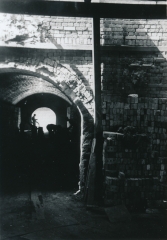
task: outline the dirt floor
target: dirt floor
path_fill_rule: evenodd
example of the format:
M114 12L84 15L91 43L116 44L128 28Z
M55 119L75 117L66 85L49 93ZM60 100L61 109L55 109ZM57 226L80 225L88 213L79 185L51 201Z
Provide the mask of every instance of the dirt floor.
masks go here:
M117 212L109 219L104 208L102 207L96 207L88 209L82 201L73 196L74 191L44 191L42 192L35 190L30 193L23 193L4 194L1 197L1 210L0 214L1 230L0 235L2 240L8 239L19 240L23 239L34 240L44 240L67 239L148 239L167 239L167 229L165 213L131 213L130 217L119 219L119 213Z
M48 139L33 141L30 139L19 139L19 141L8 146L2 148L3 152L0 171L0 240L46 240L69 239L156 239L167 239L166 210L155 213L129 213L124 206L120 206L107 208L95 206L89 209L79 196L73 196L78 189L79 170L78 167L79 162L77 152L72 150L76 145L63 148L55 148L56 144Z

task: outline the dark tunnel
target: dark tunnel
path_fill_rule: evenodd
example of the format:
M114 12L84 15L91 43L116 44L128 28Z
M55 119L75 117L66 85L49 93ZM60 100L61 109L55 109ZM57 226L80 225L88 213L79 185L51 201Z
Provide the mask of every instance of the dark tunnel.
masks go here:
M25 98L16 105L15 106L1 101L1 174L1 192L21 192L37 190L49 190L76 189L78 188L79 174L80 150L80 134L81 122L80 115L76 107L71 105L63 99L55 95L42 93L38 94L35 94ZM33 126L31 119L32 114L36 109L43 108L53 110L56 116L56 124L52 124L51 132L44 133L43 128L39 126ZM47 113L43 112L43 118L47 118ZM10 116L10 122L6 122L7 116ZM48 126L50 123L48 119Z

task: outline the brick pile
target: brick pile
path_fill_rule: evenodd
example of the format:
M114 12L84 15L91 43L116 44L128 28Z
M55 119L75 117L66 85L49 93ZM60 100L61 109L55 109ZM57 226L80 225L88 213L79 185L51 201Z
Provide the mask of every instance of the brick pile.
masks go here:
M138 128L144 133L153 134L153 144L158 145L166 140L167 134L166 136L167 118L167 98L156 98L140 97L136 97L131 96L127 97L125 102L117 101L119 102L104 101L102 106L103 120L102 119L103 130L112 131L118 130L119 127L124 126L133 126ZM104 96L103 100L109 100L110 98L107 94L108 99ZM155 143L155 138L157 140Z
M111 99L115 96L121 96L126 95L133 93L137 93L141 96L145 96L155 98L165 98L167 94L167 87L166 83L167 79L167 57L166 52L138 52L136 48L136 51L131 53L127 52L121 52L103 51L101 58L101 74L102 88L105 95L108 94L113 97L109 99Z
M103 153L105 196L106 204L123 202L130 205L142 203L147 200L161 200L167 197L166 191L164 189L164 184L166 187L167 159L167 75L167 55L166 50L162 51L143 51L138 47L151 46L166 46L167 20L134 20L112 19L101 19L101 45L117 45L136 46L135 52L130 52L125 49L124 52L120 50L110 51L101 51L101 71L102 93L102 125L103 131L110 131L105 137ZM130 144L126 143L126 139L123 135L117 134L119 127L125 128L126 126L134 127L138 135L144 135L147 139L141 138L139 145L135 145L133 137ZM125 174L124 180L118 176L120 172Z
M110 132L104 132L105 141L103 151L103 162L105 181L105 204L116 204L124 202L127 205L137 205L143 203L147 200L163 200L166 196L162 183L166 182L167 157L159 157L152 152L152 155L149 151L147 154L148 147L145 147L145 152L142 144L143 153L140 149L129 149L124 146L122 142L123 134L119 134ZM120 172L125 174L120 178Z

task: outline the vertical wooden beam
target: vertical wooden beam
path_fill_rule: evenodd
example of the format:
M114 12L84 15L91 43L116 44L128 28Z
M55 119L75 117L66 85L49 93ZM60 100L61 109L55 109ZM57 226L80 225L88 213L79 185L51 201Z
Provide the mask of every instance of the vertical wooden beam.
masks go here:
M101 67L100 58L100 17L94 16L92 20L93 22L93 46L92 57L93 61L94 81L94 90L93 88L94 96L94 137L89 164L88 173L88 183L87 202L87 206L91 206L96 204L102 196L102 127L101 106L101 70L100 65Z
M102 198L102 187L103 183L102 170L102 148L103 144L102 129L102 120L101 99L101 69L100 48L100 17L98 16L94 16L93 19L93 53L92 51L93 57L94 77L94 97L95 103L94 110L95 108L94 117L94 137L96 140L96 142L94 150L95 159L96 163L95 182L95 201L99 202Z
M94 80L94 98L95 102L94 111L94 117L95 129L94 133L95 139L97 135L101 130L101 70L100 65L101 67L100 58L100 18L98 17L93 17L93 49L92 53L93 57L93 62Z

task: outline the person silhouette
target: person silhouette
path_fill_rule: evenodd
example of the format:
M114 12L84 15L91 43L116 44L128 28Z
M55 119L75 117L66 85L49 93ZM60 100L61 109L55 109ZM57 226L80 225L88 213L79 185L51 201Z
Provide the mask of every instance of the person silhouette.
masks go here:
M36 118L36 114L34 114L32 118L32 125L35 126L38 124L39 124Z

